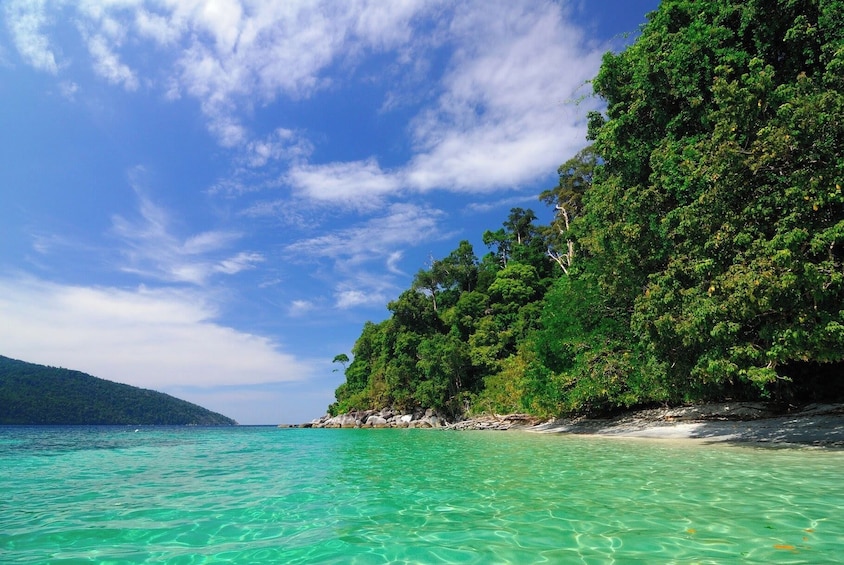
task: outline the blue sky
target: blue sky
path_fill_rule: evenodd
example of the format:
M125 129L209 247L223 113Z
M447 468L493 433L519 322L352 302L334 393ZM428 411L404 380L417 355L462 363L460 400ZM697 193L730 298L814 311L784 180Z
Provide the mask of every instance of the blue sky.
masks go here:
M602 107L586 82L596 74L603 53L628 44L658 0L604 0L561 2L534 0L283 1L273 0L3 0L0 17L0 354L26 361L81 370L106 379L159 390L221 412L245 424L299 423L322 415L343 378L331 359L350 350L365 321L385 319L387 303L405 289L430 257L444 257L464 238L483 256L482 231L500 227L511 207L532 207L545 223L552 216L536 196L555 183L556 167L585 145L585 113Z

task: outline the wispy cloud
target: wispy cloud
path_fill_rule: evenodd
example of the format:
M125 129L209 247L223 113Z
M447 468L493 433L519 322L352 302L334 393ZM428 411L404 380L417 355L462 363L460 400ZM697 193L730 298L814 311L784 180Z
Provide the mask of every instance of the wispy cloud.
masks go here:
M355 264L370 261L384 260L403 248L433 239L446 238L452 234L443 232L439 222L444 215L442 211L429 207L403 203L390 205L385 214L366 221L356 226L331 232L317 237L298 241L286 246L285 251L293 260L306 261L320 258L327 259L342 265Z
M386 266L388 271L394 274L399 275L405 275L406 273L401 270L398 265L401 260L403 259L404 255L403 251L395 251L388 256L386 262Z
M293 300L288 307L288 314L292 317L298 317L303 316L314 310L316 308L316 304L312 301L306 300Z
M280 350L279 345L264 337L235 330L215 323L216 307L202 293L186 290L137 288L132 290L103 287L63 285L29 277L2 278L0 284L0 341L3 345L3 354L30 361L82 370L103 378L149 388L184 386L204 387L264 383L304 379L313 374L313 367Z
M121 84L128 90L134 90L138 88L139 83L134 71L121 61L118 55L110 48L108 40L101 35L97 34L88 39L88 48L93 59L93 65L96 72L105 78L112 84Z
M122 241L121 251L126 260L122 270L169 282L184 282L200 285L204 285L213 274L223 274L232 275L255 266L265 260L260 253L242 251L232 254L229 250L242 236L238 232L214 230L199 233L180 238L171 233L171 222L168 213L146 196L137 179L143 175L143 168L136 168L131 175L139 206L139 217L131 220L120 215L112 216L112 233Z
M464 192L487 192L518 188L552 171L563 156L572 154L582 147L586 112L597 107L598 102L586 96L590 92L587 83L599 65L603 47L584 48L586 42L581 31L567 23L559 6L549 3L500 2L480 10L475 3L466 3L455 9L447 37L457 47L450 63L440 80L441 91L434 104L423 107L410 124L414 153L405 164L385 171L374 156L361 161L322 163L302 162L291 168L285 180L301 195L316 200L379 206L384 197L435 189Z
M362 307L384 307L400 290L399 286L392 280L380 275L373 274L363 270L359 269L352 272L343 280L337 282L333 292L334 307L343 310Z
M217 272L232 275L244 270L254 268L255 265L264 261L263 255L257 253L241 252L235 256L227 259L223 259L214 266L214 271Z
M405 248L417 246L422 243L452 237L452 233L445 231L440 224L444 216L443 212L433 208L408 204L393 204L383 215L366 221L356 226L336 231L320 236L295 242L285 248L285 253L293 261L303 262L316 261L327 261L331 263L336 280L334 284L334 306L340 309L381 306L394 297L400 289L393 276L387 276L380 270L385 268L390 275L406 276L399 267Z
M369 202L407 191L445 190L484 192L519 187L554 169L559 160L579 149L584 132L586 111L598 103L589 99L580 106L571 101L588 92L584 85L596 72L604 46L593 45L566 18L565 7L541 0L423 1L388 3L375 0L304 2L195 0L163 4L136 1L79 4L75 11L96 72L111 82L132 90L142 83L139 73L173 97L188 96L197 100L211 131L223 146L240 150L248 167L261 167L276 160L293 160L285 178L302 196L320 201ZM423 75L435 95L419 108L409 127L414 152L403 165L383 169L376 154L358 161L321 163L311 161L313 145L304 132L296 132L282 125L267 136L253 134L249 125L254 107L284 97L295 102L336 84L327 71L339 61L353 69L368 54L390 53L397 83ZM43 1L14 1L6 6L6 18L18 50L30 65L55 74L60 72L48 33L51 24ZM127 45L150 41L161 54L157 67L132 69L120 56ZM432 71L428 61L443 44L454 48L444 72ZM402 90L389 90L381 107L401 107Z
M27 63L40 70L56 75L59 69L54 52L47 35L43 29L49 23L45 8L46 0L11 0L5 4L5 15L15 47Z

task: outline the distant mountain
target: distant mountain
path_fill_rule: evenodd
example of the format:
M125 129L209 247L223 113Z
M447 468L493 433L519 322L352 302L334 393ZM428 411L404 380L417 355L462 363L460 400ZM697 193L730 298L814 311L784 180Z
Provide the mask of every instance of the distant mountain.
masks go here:
M0 424L121 425L236 425L234 420L196 405L160 392L108 381L77 371L29 363L0 356Z

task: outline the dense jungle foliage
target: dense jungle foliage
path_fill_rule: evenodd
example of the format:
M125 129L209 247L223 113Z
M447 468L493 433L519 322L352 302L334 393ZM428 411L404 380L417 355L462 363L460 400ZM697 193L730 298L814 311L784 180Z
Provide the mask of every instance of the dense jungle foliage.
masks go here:
M540 415L597 411L657 403L680 403L711 399L769 399L787 402L840 398L844 395L844 12L844 0L664 0L631 46L619 54L607 53L592 87L606 103L606 112L589 114L588 147L559 168L559 185L539 196L557 212L553 224L540 227L532 210L514 209L501 229L483 234L490 252L478 260L468 241L417 274L411 287L388 306L392 316L378 324L367 323L355 345L331 413L383 406L432 407L451 413L528 411Z
M39 425L43 424L68 425L235 425L234 420L196 405L162 393L100 379L81 372L29 363L0 356L0 425Z

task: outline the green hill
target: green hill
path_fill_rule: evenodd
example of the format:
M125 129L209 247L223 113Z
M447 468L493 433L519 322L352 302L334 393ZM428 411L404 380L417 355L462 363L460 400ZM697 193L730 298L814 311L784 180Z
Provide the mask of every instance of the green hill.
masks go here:
M234 420L196 405L163 393L105 380L77 371L29 363L0 356L0 424L117 425L236 425Z

